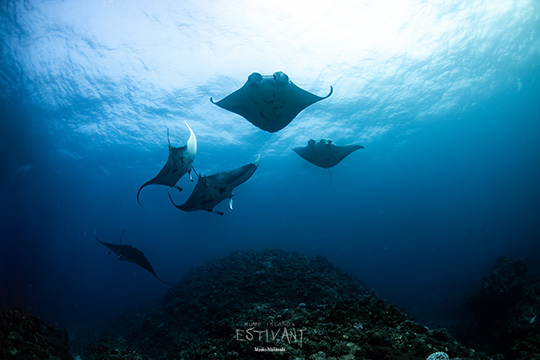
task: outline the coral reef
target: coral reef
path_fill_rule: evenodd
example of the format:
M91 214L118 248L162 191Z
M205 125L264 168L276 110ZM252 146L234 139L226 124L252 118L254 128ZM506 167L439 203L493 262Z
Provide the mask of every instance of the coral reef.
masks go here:
M484 277L483 281L482 288L469 298L469 306L476 316L478 323L483 327L492 327L494 323L508 316L508 312L511 307L516 304L523 295L526 283L527 274L529 267L528 262L524 259L513 260L505 257L502 257L497 260L496 265L492 267L488 275Z
M449 355L444 352L436 352L434 353L433 353L426 358L426 360L449 360Z
M540 353L540 327L537 320L537 316L540 312L540 279L527 280L527 273L529 269L528 261L524 259L513 259L501 257L491 269L488 275L484 277L482 288L471 297L468 303L471 310L475 315L478 324L471 335L471 341L478 344L478 348L488 353L494 354L499 353L510 359L516 360L537 358Z
M19 309L0 310L0 358L8 360L25 359L37 359L72 360L68 340L68 333L64 330L60 330L46 323L36 316L27 313Z
M356 278L321 257L310 258L300 254L275 250L238 252L191 270L182 281L168 291L159 307L127 315L122 320L123 325L99 341L87 345L81 355L86 360L114 359L168 360L179 359L249 359L261 357L287 359L410 359L423 360L439 352L446 352L453 358L478 359L474 352L458 343L445 329L431 330L414 322L410 316L379 299Z

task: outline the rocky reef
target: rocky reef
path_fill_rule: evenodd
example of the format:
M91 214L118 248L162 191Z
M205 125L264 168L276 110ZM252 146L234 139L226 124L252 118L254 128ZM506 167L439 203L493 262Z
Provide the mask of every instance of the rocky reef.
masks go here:
M379 299L356 278L321 257L310 258L298 253L290 253L278 250L267 250L260 252L250 251L234 253L222 259L209 262L192 270L166 294L159 306L124 316L119 327L98 341L86 345L80 355L86 360L119 359L155 360L194 359L248 359L261 358L298 359L450 359L479 359L473 351L461 345L445 329L431 330L418 324L407 314Z
M476 319L476 326L468 336L478 349L491 354L499 353L504 358L516 360L526 360L540 358L540 329L538 316L540 312L540 279L527 279L529 265L527 259L512 259L501 256L484 278L482 286L469 300L468 304Z
M66 331L58 329L51 325L46 323L36 316L25 312L19 309L0 309L0 359L13 360L39 359L64 360L73 360L68 341L68 335Z
M469 298L468 306L474 318L473 326L469 320L462 324L461 339L477 351L462 345L444 329L432 330L415 322L412 317L380 299L358 279L332 264L324 257L311 258L298 253L290 253L278 250L236 252L193 269L154 306L121 315L115 325L103 330L99 337L76 342L76 359L99 360L257 359L264 358L324 360L380 359L451 360L481 359L486 360L527 360L540 358L540 278L528 279L529 264L527 260L501 257L484 278L481 288ZM0 306L0 359L45 359L72 360L67 333L20 309L9 309Z

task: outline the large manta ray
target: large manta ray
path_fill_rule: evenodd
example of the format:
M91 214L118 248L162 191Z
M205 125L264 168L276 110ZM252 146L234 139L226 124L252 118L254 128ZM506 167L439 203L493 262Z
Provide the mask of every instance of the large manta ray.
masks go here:
M147 259L143 252L129 245L114 244L108 243L102 241L95 235L97 241L108 248L117 255L120 261L125 261L133 263L138 265L154 275L159 281L165 284L170 284L162 280L158 277L153 268ZM123 237L124 232L122 232Z
M291 81L287 75L282 72L276 72L272 75L263 75L255 72L250 75L244 86L216 103L211 97L211 102L225 109L242 116L254 125L271 133L279 131L285 127L305 108L314 103L329 97L334 92L331 86L330 93L326 96L320 97L304 90L300 88Z
M222 172L209 176L201 175L192 193L185 203L181 205L175 204L170 194L169 197L174 206L184 211L189 212L199 210L204 210L218 214L223 216L223 212L215 211L214 207L225 199L229 198L229 205L232 210L232 205L233 189L248 180L253 174L258 167L260 160L260 154L255 161L251 163L233 170Z
M179 147L175 147L171 146L169 136L169 131L167 128L167 137L168 141L169 155L166 163L159 173L152 179L143 184L137 192L137 202L142 206L139 200L139 195L142 189L146 186L152 184L166 185L171 187L175 187L181 191L182 189L175 185L184 174L189 173L191 181L192 180L191 175L192 166L197 150L197 141L195 135L189 125L185 122L190 132L190 136L185 146Z
M293 149L296 153L306 160L315 165L324 168L330 168L336 165L351 153L359 149L363 149L364 147L360 145L354 145L338 146L328 139L322 139L317 141L310 139L307 146L303 147L298 147Z

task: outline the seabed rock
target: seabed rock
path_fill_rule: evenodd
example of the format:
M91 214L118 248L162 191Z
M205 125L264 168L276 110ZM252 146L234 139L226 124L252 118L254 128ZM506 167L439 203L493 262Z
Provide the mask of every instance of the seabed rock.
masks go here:
M351 359L411 359L424 360L434 353L444 352L454 359L478 359L474 351L461 345L444 329L431 330L418 324L407 314L379 299L356 278L321 257L310 258L298 253L290 253L278 250L236 252L222 259L209 262L192 270L164 296L160 306L123 317L123 329L116 329L114 335L103 336L100 342L88 344L81 357L88 360L115 359L159 360L190 359L249 359L264 358L295 359Z
M0 359L11 360L41 359L62 360L73 360L70 350L67 331L56 328L46 323L36 316L25 312L19 309L12 309L6 310L0 309Z
M478 349L490 354L500 354L499 358L518 360L540 359L540 326L538 316L540 312L540 278L527 280L529 265L527 259L513 259L501 256L488 274L484 277L482 287L470 297L468 304L476 319L476 328L471 331L469 338Z

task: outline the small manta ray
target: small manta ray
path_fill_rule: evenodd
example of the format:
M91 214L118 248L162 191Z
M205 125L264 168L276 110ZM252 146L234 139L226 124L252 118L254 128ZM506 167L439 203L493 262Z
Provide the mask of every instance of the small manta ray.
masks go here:
M170 194L169 197L174 206L184 211L188 212L200 210L204 210L218 214L223 216L223 212L215 211L214 207L227 198L229 198L229 205L232 210L232 204L233 190L238 186L248 180L253 174L258 167L260 160L260 155L258 155L256 161L233 170L222 172L209 176L205 176L201 174L192 193L185 203L181 205L175 204Z
M185 146L179 147L173 147L170 142L169 135L169 130L167 129L168 146L169 150L169 155L166 163L159 173L152 179L143 184L137 192L137 202L142 206L139 200L139 194L144 187L151 184L166 185L172 187L176 187L180 192L183 189L175 185L184 174L189 173L190 179L193 182L191 175L192 166L197 150L197 141L195 135L189 125L185 122L190 132L190 136Z
M298 147L293 149L296 153L309 162L317 166L324 168L329 168L333 167L354 151L365 148L364 146L356 145L337 146L330 139L322 139L317 141L310 139L307 146L303 147Z
M304 90L300 88L291 81L287 75L281 72L276 72L272 75L263 75L255 72L250 75L246 83L239 89L218 102L214 102L211 97L211 102L222 108L240 115L259 128L271 133L279 131L285 127L305 108L321 100L328 98L334 92L331 86L330 93L326 96L320 97Z
M119 245L116 244L106 243L102 241L96 236L95 237L97 241L108 248L117 255L120 261L125 261L133 263L141 267L151 273L161 282L165 284L169 285L170 283L164 281L159 278L155 272L153 268L147 259L143 252L129 245L121 245L122 238L124 233L123 230Z

